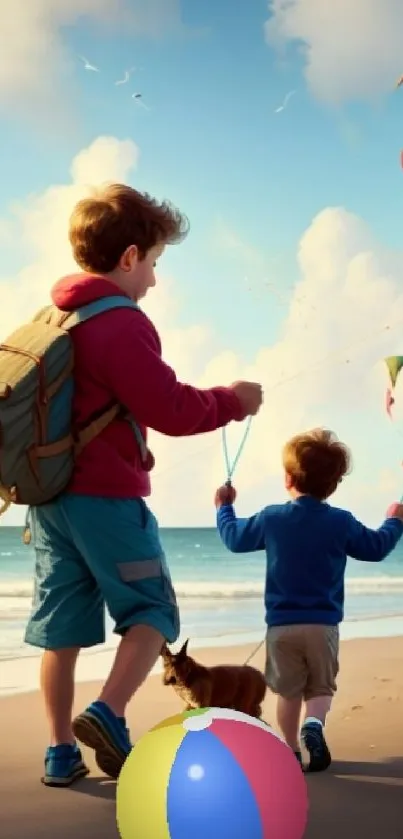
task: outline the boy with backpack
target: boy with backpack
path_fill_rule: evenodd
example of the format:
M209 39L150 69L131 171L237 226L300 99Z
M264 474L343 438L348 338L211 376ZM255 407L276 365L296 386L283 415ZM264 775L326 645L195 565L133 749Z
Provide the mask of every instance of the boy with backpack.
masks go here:
M378 530L372 530L357 521L350 512L329 506L326 502L349 470L350 455L346 447L328 430L317 429L294 437L288 442L283 451L285 486L291 500L284 504L270 505L250 518L238 519L232 506L237 494L232 486L221 487L216 493L217 525L223 543L231 552L242 553L265 550L266 554L265 604L267 629L266 640L266 677L268 685L277 696L277 721L285 740L302 764L299 736L299 726L302 706L305 702L305 716L300 737L309 754L308 771L323 771L331 764L331 756L324 735L324 726L336 688L338 669L339 625L343 619L344 595L344 578L348 556L361 561L378 562L386 558L396 546L403 533L403 504L393 504L387 512L386 519Z
M158 202L125 185L115 184L78 203L71 216L69 236L75 259L83 272L60 280L52 290L53 306L41 311L33 323L19 329L0 347L0 381L4 382L0 411L0 423L4 433L0 455L0 493L6 504L12 502L29 504L36 560L33 608L24 639L27 643L43 649L41 684L50 730L50 744L45 756L44 784L64 787L88 773L75 738L94 750L99 769L116 779L132 745L125 722L126 705L151 671L165 642L173 643L179 635L179 614L171 578L160 540L157 521L144 500L149 494L153 457L147 446L147 426L169 436L187 436L208 432L257 413L262 401L261 385L245 382L203 390L178 382L174 372L162 359L159 335L137 304L156 283L154 269L166 245L178 242L187 234L187 221L170 204ZM111 672L98 698L72 722L75 667L80 649L103 643L105 603L121 638Z

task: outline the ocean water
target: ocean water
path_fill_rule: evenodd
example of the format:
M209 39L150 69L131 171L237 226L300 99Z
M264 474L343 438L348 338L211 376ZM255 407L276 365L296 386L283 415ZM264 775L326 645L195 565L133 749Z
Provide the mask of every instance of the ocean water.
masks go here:
M264 554L232 555L222 546L215 529L164 529L162 536L181 610L182 638L189 637L194 646L222 645L262 639L265 631L264 624L263 590L265 567ZM22 528L0 527L0 693L28 689L36 679L38 651L23 643L24 628L30 609L34 560L33 550L22 543ZM373 564L349 560L347 568L344 637L403 634L403 545L399 545L395 552L383 563ZM104 646L84 653L87 678L101 678L118 640L113 636L111 622L107 617L107 638Z

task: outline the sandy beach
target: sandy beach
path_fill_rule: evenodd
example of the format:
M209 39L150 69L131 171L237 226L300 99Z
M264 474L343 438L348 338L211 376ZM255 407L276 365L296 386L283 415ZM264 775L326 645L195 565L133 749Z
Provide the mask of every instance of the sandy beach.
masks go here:
M343 839L377 839L381 836L396 839L402 835L403 781L403 638L346 641L342 643L339 689L328 725L328 739L333 755L332 768L322 775L309 777L310 813L305 839L335 839L343 835ZM45 789L40 782L43 752L46 745L46 725L38 691L0 699L0 795L1 835L6 839L72 839L84 839L88 831L99 839L114 839L118 838L114 808L115 784L102 777L89 753L85 755L91 768L91 775L68 790ZM159 676L151 676L130 707L129 720L133 736L137 737L158 721L180 710L181 704L171 689L163 687ZM242 663L254 647L199 650L196 656L205 663L231 662ZM77 686L76 709L81 709L97 695L97 683L86 683ZM265 718L270 722L274 721L274 699L269 694L265 706ZM257 666L263 666L263 650L252 661Z

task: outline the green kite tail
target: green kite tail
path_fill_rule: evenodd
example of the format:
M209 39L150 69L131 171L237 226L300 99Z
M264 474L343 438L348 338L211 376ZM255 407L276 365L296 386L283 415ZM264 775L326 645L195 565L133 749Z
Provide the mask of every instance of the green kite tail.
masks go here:
M403 356L391 356L384 359L387 366L389 373L392 387L395 387L398 376L400 372L403 367Z

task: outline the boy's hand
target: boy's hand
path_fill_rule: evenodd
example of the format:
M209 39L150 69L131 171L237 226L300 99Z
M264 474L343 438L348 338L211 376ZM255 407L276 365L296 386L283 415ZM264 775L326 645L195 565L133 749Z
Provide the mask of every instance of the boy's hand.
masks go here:
M253 416L257 414L263 402L263 393L262 386L258 383L243 381L234 382L230 387L235 393L245 413L245 416Z
M403 503L392 503L388 509L386 514L386 518L397 518L403 521Z
M222 506L228 504L233 504L236 499L236 492L235 488L231 485L229 486L225 485L217 489L215 496L215 505L218 510Z

